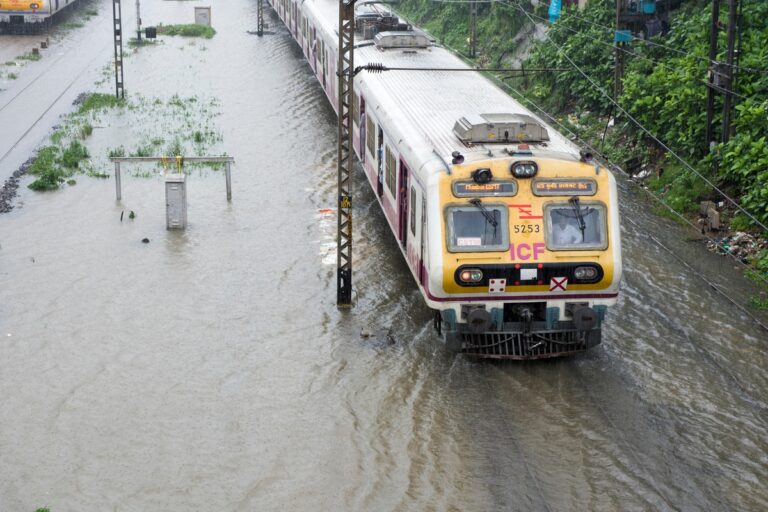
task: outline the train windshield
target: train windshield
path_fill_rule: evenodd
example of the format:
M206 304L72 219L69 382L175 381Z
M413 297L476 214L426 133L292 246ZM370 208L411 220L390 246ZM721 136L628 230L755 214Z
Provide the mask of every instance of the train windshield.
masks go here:
M507 250L509 246L508 233L507 207L496 205L475 204L467 206L451 207L447 209L447 230L449 251L454 252L499 251Z
M545 217L547 241L547 247L552 250L584 250L605 249L607 245L605 214L605 207L600 204L587 204L581 203L577 200L562 204L556 204L545 207Z

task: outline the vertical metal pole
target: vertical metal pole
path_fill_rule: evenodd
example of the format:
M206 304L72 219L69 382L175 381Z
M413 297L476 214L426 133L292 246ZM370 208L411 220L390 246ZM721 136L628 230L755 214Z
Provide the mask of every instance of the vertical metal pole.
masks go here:
M136 12L137 34L137 41L141 41L141 24L140 5L140 0L136 0Z
M124 86L123 63L122 40L121 0L113 0L113 25L114 47L115 80L116 94L116 98L120 99L124 97Z
M121 191L121 169L120 162L115 162L115 172L116 194L116 198L119 202L122 198Z
M621 80L623 76L624 60L624 56L618 36L618 32L621 28L621 18L620 14L621 10L621 0L616 0L616 29L614 37L615 39L615 51L614 74L614 90L613 99L617 102L622 91L622 87Z
M264 11L263 0L257 0L257 35L259 36L263 35L264 20L263 19L264 15Z
M232 194L231 191L231 162L227 161L226 164L225 170L226 176L226 180L227 200L231 201Z
M355 28L354 9L355 0L339 0L339 11L338 46L339 50L337 68L339 82L338 91L338 119L337 130L338 134L337 151L338 197L337 222L337 306L344 308L351 307L352 289L352 172L353 164L351 147L352 141L351 105L354 74L354 32Z
M710 39L709 62L707 99L705 135L705 149L707 153L710 151L710 144L714 139L713 128L715 96L715 89L713 88L715 77L715 73L719 71L716 61L717 57L719 13L720 7L719 0L712 0L712 9L710 31Z
M469 4L470 14L469 37L470 38L469 45L469 58L476 58L477 35L476 31L477 13L477 2L474 0Z
M729 12L727 34L727 62L725 82L723 87L726 89L725 94L722 113L723 119L722 135L721 140L725 143L729 141L731 129L731 110L733 95L732 90L734 79L735 71L733 67L735 52L735 46L737 27L737 12L738 0L729 0Z

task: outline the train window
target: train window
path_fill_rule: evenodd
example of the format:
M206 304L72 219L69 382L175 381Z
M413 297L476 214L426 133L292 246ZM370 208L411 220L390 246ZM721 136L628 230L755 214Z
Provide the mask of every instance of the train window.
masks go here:
M508 212L508 207L501 205L493 205L479 204L447 208L447 230L449 251L457 252L504 251L509 248L508 222L507 218Z
M387 187L392 194L395 195L396 185L396 163L394 155L389 146L386 146L386 161L385 159L386 167L386 179Z
M368 149L371 155L375 157L375 124L370 116L367 118L366 135L366 141ZM366 114L368 116L371 114Z
M410 229L413 235L416 235L416 192L414 187L412 187L410 193L410 202L409 206L410 212Z
M607 245L607 234L604 205L592 203L582 203L578 201L571 201L567 203L552 204L545 206L545 216L547 247L551 250L586 250L605 249Z

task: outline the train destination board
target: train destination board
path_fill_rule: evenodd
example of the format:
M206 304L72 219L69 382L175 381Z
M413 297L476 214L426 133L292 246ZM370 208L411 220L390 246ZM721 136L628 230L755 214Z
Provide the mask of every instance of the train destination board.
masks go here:
M538 179L533 182L533 193L538 196L584 195L594 195L597 190L597 184L594 180L588 179Z
M473 181L459 181L453 183L453 192L456 197L467 197L490 196L496 197L503 196L514 196L517 192L517 184L513 181L495 181L488 183L481 184Z

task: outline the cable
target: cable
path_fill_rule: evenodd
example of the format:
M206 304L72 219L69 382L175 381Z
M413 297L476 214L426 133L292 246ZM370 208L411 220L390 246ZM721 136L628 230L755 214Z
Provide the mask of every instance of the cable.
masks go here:
M649 46L660 47L685 56L689 56L696 59L704 61L710 64L710 58L701 56L676 48L630 34L631 39L641 42ZM432 0L433 2L442 3L455 3L460 4L483 3L504 3L499 0ZM615 34L616 28L605 25L576 15L568 11L567 16L610 31ZM724 66L746 72L768 75L768 69L760 69L735 65L729 65L722 63ZM549 20L535 15L536 18L549 23ZM519 6L522 4L515 3Z
M715 190L742 213L749 217L755 224L763 228L764 231L768 231L768 227L748 211L741 206L732 198L724 192L681 157L653 134L622 107L598 84L588 75L564 52L562 48L558 45L545 33L546 39L556 47L560 53L589 83L612 103L622 113L647 135L674 157L689 170L695 174L714 190ZM524 13L533 24L533 20L525 9L519 8Z
M620 172L627 178L631 178L629 174L586 141L552 116L521 92L510 85L506 84L509 89L536 109L566 132L581 142L586 147L609 163L611 167ZM718 286L705 278L677 255L658 240L652 234L648 234L652 240L664 250L669 253L717 292L724 297L741 311L764 329L768 331L768 327L763 322L735 300ZM669 210L673 214L698 231L698 227L688 219L646 188L641 186L633 180L629 182L638 187L648 195ZM727 252L725 253L744 268L750 268L747 264ZM629 217L622 217L636 228L643 229ZM723 245L705 234L708 240L721 247ZM764 284L768 285L768 278L758 275Z
M614 44L598 40L592 40L599 44L621 52L628 55L641 59L668 70L673 73L680 74L682 69L674 68L664 63L645 56ZM720 86L713 84L704 79L696 79L697 81L713 88L722 93L726 93L731 94L745 100L758 102L756 100ZM546 19L526 11L522 5L510 0L493 0L496 2L505 6L522 10L529 15L541 21L548 22ZM564 26L560 28L576 34L583 35L581 31ZM442 1L440 0L432 0L435 1Z

